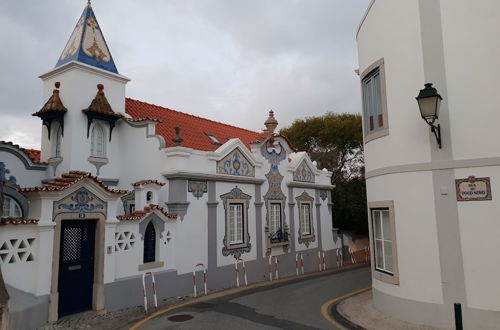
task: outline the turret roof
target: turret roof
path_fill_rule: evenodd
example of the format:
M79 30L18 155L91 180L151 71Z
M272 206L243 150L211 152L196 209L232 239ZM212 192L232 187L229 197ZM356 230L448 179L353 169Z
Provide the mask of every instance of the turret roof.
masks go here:
M89 1L76 25L76 26L67 43L56 65L58 67L71 61L76 61L115 73L119 73L118 72L101 30Z

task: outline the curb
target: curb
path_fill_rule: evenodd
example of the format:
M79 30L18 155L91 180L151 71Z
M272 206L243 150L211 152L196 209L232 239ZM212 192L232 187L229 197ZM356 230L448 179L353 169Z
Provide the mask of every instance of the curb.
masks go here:
M135 330L149 321L161 315L180 308L187 307L196 303L208 301L223 297L237 294L257 289L261 289L275 286L277 287L281 285L289 284L303 280L330 275L369 266L369 263L362 263L339 268L334 268L326 271L310 273L305 275L293 276L277 280L257 282L245 287L235 288L231 288L208 294L210 295L195 298L186 302L163 309L151 314L140 320L134 321L134 324L130 328L130 330Z
M340 313L337 308L340 303L345 300L351 297L365 292L371 290L371 286L347 294L343 296L335 298L324 303L321 308L321 312L324 318L339 329L344 330L352 329L355 330L367 330L367 329L352 322Z

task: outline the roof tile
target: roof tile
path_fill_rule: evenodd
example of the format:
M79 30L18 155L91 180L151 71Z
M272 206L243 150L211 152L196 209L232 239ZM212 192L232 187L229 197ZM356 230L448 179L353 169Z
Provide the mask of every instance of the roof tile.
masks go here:
M255 140L260 133L221 123L174 110L136 100L130 98L126 98L126 112L135 119L142 118L154 118L163 121L156 126L156 134L163 136L168 148L173 146L172 138L175 136L174 126L181 127L180 135L183 139L182 146L198 150L207 151L213 151L220 147L212 142L212 141L205 133L213 134L222 144L232 138L239 138L250 150L249 143Z

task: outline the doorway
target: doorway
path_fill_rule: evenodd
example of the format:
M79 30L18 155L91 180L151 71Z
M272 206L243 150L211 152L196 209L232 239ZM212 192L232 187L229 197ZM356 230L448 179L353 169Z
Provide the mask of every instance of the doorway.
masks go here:
M96 221L90 220L63 220L61 223L61 233L59 263L58 290L59 295L58 304L58 315L62 316L92 309L94 274L95 241L96 225Z

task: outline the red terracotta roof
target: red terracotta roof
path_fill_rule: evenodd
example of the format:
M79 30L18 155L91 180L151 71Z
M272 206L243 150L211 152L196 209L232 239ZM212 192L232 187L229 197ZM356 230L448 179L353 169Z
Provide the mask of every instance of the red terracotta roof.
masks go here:
M20 217L2 217L4 218L0 218L0 224L3 225L12 224L16 225L21 224L36 224L40 221L37 219L32 219Z
M165 217L172 219L176 219L178 215L170 213L169 213L163 208L158 205L154 204L150 204L143 209L145 210L134 211L133 213L125 215L117 216L118 221L119 220L126 220L131 221L136 220L140 220L155 210L159 210Z
M33 163L42 164L47 164L45 163L40 162L40 156L41 152L40 150L23 148L18 145L13 143L9 141L0 141L0 143L3 143L14 147L18 149L27 155Z
M166 184L161 182L160 182L157 180L143 180L139 181L132 183L132 186L136 187L141 185L150 184L156 184L160 186L164 186Z
M31 149L24 149L24 150L28 156L32 161L32 162L36 163L40 163L41 150Z
M163 121L156 126L156 134L163 136L165 140L167 147L171 147L175 145L171 140L175 135L174 127L177 126L181 127L180 135L184 140L181 146L204 151L214 151L220 146L213 144L213 142L205 133L212 134L223 144L229 139L234 138L238 138L249 148L249 143L255 140L259 133L188 114L151 104L128 98L126 98L126 113L134 118L154 118Z
M59 191L64 190L70 187L83 179L88 178L94 181L100 185L104 189L109 192L122 195L129 192L126 190L118 190L112 189L107 186L100 180L96 177L87 172L79 171L71 171L68 173L62 174L61 177L54 179L50 182L41 186L26 188L18 188L18 191L23 192L48 191Z

